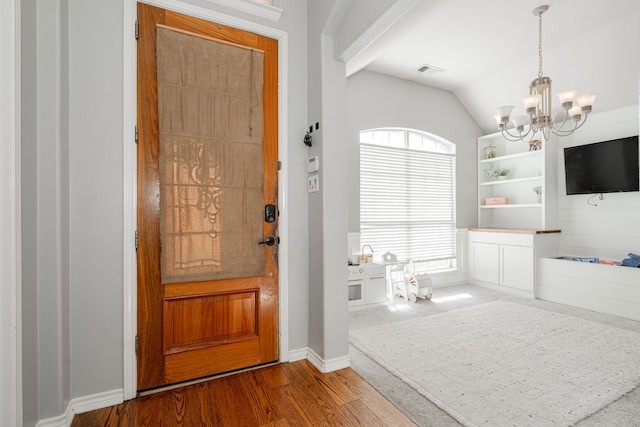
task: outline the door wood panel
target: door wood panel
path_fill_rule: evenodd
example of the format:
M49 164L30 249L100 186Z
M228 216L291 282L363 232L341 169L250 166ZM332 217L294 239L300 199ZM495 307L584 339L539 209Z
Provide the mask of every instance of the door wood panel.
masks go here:
M161 242L160 215L158 93L156 50L156 33L159 26L181 32L259 50L264 53L263 112L263 159L264 165L263 204L278 205L277 136L278 111L277 96L277 40L140 3L138 7L138 50L137 107L139 136L138 147L138 205L137 226L139 243L137 253L138 281L137 307L138 335L138 391L146 390L169 384L271 362L278 361L278 245L264 246L264 275L231 279L161 284L160 265ZM277 237L277 221L261 224L264 237Z

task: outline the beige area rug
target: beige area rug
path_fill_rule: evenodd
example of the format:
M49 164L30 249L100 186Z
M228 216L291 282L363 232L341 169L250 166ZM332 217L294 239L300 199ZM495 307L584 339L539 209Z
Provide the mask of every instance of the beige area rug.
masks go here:
M640 334L565 315L505 301L496 301L476 306L433 315L355 330L350 333L350 341L354 346L408 384L466 426L569 426L595 412L640 384Z

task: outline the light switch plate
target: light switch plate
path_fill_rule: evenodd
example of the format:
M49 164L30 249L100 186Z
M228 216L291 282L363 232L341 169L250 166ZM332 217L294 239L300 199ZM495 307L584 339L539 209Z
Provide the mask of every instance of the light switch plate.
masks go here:
M319 156L315 156L308 159L308 165L307 169L309 173L313 172L317 172L319 169Z
M318 192L319 190L319 176L320 175L316 174L308 177L308 191L309 193L314 192Z

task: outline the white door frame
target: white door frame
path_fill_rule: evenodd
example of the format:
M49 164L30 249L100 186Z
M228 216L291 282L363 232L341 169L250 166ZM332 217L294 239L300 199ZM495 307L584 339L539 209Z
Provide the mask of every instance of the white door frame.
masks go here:
M136 43L134 35L138 1L134 0L124 0L123 87L123 239L123 372L124 400L136 397L137 378L135 346L137 307L137 281L135 240L137 201L135 126L136 122ZM278 80L279 84L278 107L278 156L281 161L288 158L287 130L288 126L287 114L288 34L283 31L180 1L172 0L143 0L144 3L229 26L263 35L278 40ZM288 162L283 161L279 175L278 192L280 217L278 226L281 243L278 250L279 268L279 355L281 363L289 360L288 349L288 254L289 250L288 237L287 192ZM279 16L278 9L245 1L235 3L242 6L245 13L247 7ZM221 0L209 0L219 4Z
M0 91L0 170L2 174L0 181L0 251L0 338L1 344L0 352L0 425L22 425L22 395L21 292L22 288L21 277L20 162L20 38L20 5L18 0L0 1Z

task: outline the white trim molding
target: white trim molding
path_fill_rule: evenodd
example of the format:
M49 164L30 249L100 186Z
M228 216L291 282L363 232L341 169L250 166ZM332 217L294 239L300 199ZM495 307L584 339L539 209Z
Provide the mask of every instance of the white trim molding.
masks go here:
M20 2L16 0L0 1L0 170L2 174L0 181L0 266L0 339L2 343L0 350L0 424L22 426L22 397L21 292L21 264L20 151Z
M135 238L137 205L136 200L136 151L132 136L136 125L136 44L134 33L137 11L137 0L124 0L123 83L123 183L124 187L123 292L123 352L124 364L123 375L124 399L129 400L136 396L137 381L135 343L137 310L136 300L137 296ZM143 3L255 33L278 40L278 80L279 84L278 103L279 107L278 140L279 159L285 160L279 174L279 209L281 213L278 230L281 241L279 248L279 325L280 332L279 353L281 362L287 361L289 356L288 348L289 342L288 290L289 284L288 267L289 239L287 207L288 149L287 131L288 127L288 33L274 28L178 0L140 0ZM245 12L245 9L278 11L275 7L258 3L251 0L205 0L213 6L222 5Z
M350 367L350 358L348 355L342 357L326 360L320 357L314 350L309 348L307 358L311 364L313 364L321 373L326 373Z
M362 67L352 70L349 63L364 50L368 46L381 36L395 23L420 1L418 0L398 0L384 13L365 31L348 46L337 56L347 65L347 77L360 70Z
M329 360L325 360L321 357L312 349L308 347L300 349L289 351L289 363L306 359L322 373L326 373L350 367L350 357L348 356L341 357Z
M308 355L309 351L309 347L304 347L306 348L292 350L288 352L288 360L289 362L293 362L306 359Z
M124 400L136 398L137 381L136 370L137 363L135 344L137 325L137 270L135 244L136 237L137 197L137 150L135 138L137 120L136 101L136 60L135 29L137 13L135 1L125 0L123 14L124 22L123 53L123 180L123 333L123 376Z
M227 7L243 12L278 22L283 12L283 10L274 6L252 0L206 0L210 3Z
M123 389L118 389L110 391L73 399L69 403L65 411L62 415L42 420L37 423L35 427L67 427L71 426L75 414L79 414L123 403Z

